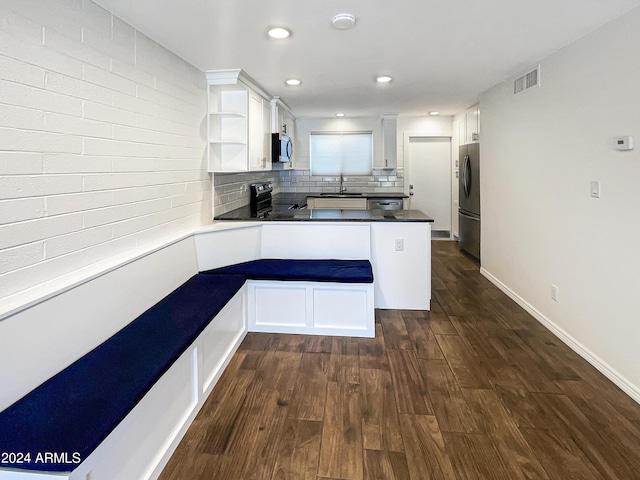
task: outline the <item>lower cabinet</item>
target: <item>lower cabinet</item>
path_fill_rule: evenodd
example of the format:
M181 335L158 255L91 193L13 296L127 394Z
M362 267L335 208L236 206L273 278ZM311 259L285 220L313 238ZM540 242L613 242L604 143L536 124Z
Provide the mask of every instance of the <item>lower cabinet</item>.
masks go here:
M334 335L368 337L374 337L374 317L373 284L353 284L322 282L298 282L252 280L248 282L248 330L259 332L305 334Z
M320 198L308 197L307 202L308 209L328 209L351 210L367 210L367 198L334 198L336 197Z

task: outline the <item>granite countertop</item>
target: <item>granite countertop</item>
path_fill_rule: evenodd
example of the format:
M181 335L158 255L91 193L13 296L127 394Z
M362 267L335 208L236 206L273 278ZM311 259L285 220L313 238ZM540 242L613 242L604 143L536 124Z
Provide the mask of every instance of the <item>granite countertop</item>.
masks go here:
M306 193L278 193L272 197L272 209L265 213L256 214L248 205L215 217L214 220L262 221L385 221L432 222L435 221L419 210L347 210L325 209L306 209L308 197L319 198L334 198L340 194ZM346 198L409 198L403 193L362 193L364 194ZM295 204L298 208L289 208Z
M271 211L259 216L247 206L216 217L213 220L260 221L332 221L369 222L373 221L392 222L433 222L434 220L419 210L398 210L394 211L384 210L345 210L305 209L291 209L275 206Z
M355 195L351 195L348 191L346 197L347 198L409 198L408 195L401 192L380 192L370 193L364 192L360 194ZM344 196L336 192L337 193L319 193L315 192L313 193L309 193L303 194L307 197L318 198L332 198L336 197L341 198Z

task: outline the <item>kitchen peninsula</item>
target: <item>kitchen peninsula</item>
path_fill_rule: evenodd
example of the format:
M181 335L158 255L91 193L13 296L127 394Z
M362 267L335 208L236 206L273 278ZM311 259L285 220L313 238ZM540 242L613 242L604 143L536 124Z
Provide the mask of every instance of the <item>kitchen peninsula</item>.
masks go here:
M306 209L306 196L285 194L292 203L289 207L277 203L278 194L274 196L274 206L261 214L254 208L246 206L216 217L211 232L236 230L236 243L250 245L254 250L250 258L340 259L366 259L371 261L374 274L374 308L429 310L431 294L431 224L434 220L419 210L360 210ZM301 208L290 208L294 204Z

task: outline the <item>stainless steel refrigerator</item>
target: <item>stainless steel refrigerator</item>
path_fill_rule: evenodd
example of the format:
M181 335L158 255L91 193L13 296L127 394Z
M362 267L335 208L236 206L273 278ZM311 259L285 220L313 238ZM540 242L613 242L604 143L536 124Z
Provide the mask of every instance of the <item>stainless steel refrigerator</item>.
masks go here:
M471 144L463 145L459 147L459 163L460 167L459 180L459 244L460 248L475 258L480 259L480 169L479 143L473 143Z

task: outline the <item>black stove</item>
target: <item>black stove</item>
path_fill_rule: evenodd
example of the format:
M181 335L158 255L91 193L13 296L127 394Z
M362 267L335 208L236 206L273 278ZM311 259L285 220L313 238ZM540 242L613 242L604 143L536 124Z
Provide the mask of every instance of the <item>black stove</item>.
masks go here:
M265 218L272 209L272 195L273 187L271 183L255 183L250 185L250 207L252 215L256 215L256 218Z

